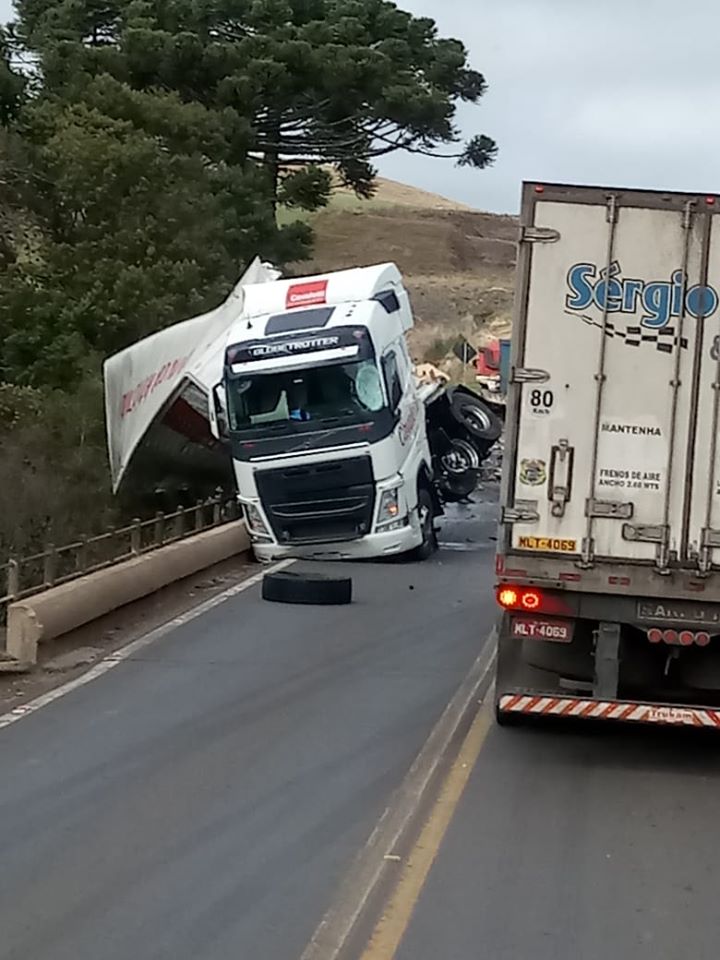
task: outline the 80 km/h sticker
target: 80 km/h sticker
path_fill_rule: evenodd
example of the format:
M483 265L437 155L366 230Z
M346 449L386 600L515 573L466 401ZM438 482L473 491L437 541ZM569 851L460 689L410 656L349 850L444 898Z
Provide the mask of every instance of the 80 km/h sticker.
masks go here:
M552 389L534 388L527 392L528 402L531 414L536 417L548 417L554 411L555 403L555 396Z

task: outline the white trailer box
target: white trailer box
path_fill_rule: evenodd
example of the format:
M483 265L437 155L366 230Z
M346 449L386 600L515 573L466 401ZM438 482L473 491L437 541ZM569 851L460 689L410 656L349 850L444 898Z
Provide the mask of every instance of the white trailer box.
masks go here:
M522 713L565 713L681 723L720 723L714 710L692 712L695 705L716 704L720 683L720 472L717 437L720 408L720 199L712 196L526 183L524 188L502 509L502 534L497 564L499 597L503 608L497 708L502 719Z

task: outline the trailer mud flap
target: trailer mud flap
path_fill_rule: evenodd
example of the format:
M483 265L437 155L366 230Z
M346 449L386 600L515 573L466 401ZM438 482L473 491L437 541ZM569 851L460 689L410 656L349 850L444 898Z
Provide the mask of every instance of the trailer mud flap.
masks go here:
M639 702L612 700L591 700L574 697L548 697L519 694L502 695L498 702L498 710L500 714L610 721L682 727L720 729L720 710L672 705L658 705Z

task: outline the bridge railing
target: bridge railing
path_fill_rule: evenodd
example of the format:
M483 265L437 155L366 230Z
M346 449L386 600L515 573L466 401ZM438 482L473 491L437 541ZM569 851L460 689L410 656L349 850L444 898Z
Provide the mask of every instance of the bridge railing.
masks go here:
M180 507L172 513L157 512L154 517L146 520L136 519L127 525L92 537L79 537L75 542L59 546L50 543L41 552L25 557L10 556L0 567L0 623L4 622L8 604L15 601L137 557L238 518L241 512L236 500L219 491L215 497L199 501L192 507Z

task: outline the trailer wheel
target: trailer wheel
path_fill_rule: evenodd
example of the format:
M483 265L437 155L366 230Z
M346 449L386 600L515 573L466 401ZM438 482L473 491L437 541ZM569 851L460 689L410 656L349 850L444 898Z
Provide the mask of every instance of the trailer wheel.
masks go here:
M481 464L480 454L473 444L464 439L456 437L450 440L450 448L441 459L442 467L454 477L461 477L472 471L478 471Z
M457 422L463 425L470 435L477 440L496 442L502 434L502 422L482 401L472 395L457 391L453 396L451 402L452 413Z
M477 488L479 481L479 472L475 471L470 471L460 476L452 477L448 476L441 481L440 489L445 502L450 503L460 503L466 501Z
M298 572L281 571L267 574L263 577L262 596L265 600L279 603L309 605L340 605L352 603L352 580L348 577L333 577L321 574Z
M421 544L411 553L411 559L423 562L429 558L438 550L438 543L434 525L435 509L432 496L426 487L421 487L418 494L418 509L423 540Z

